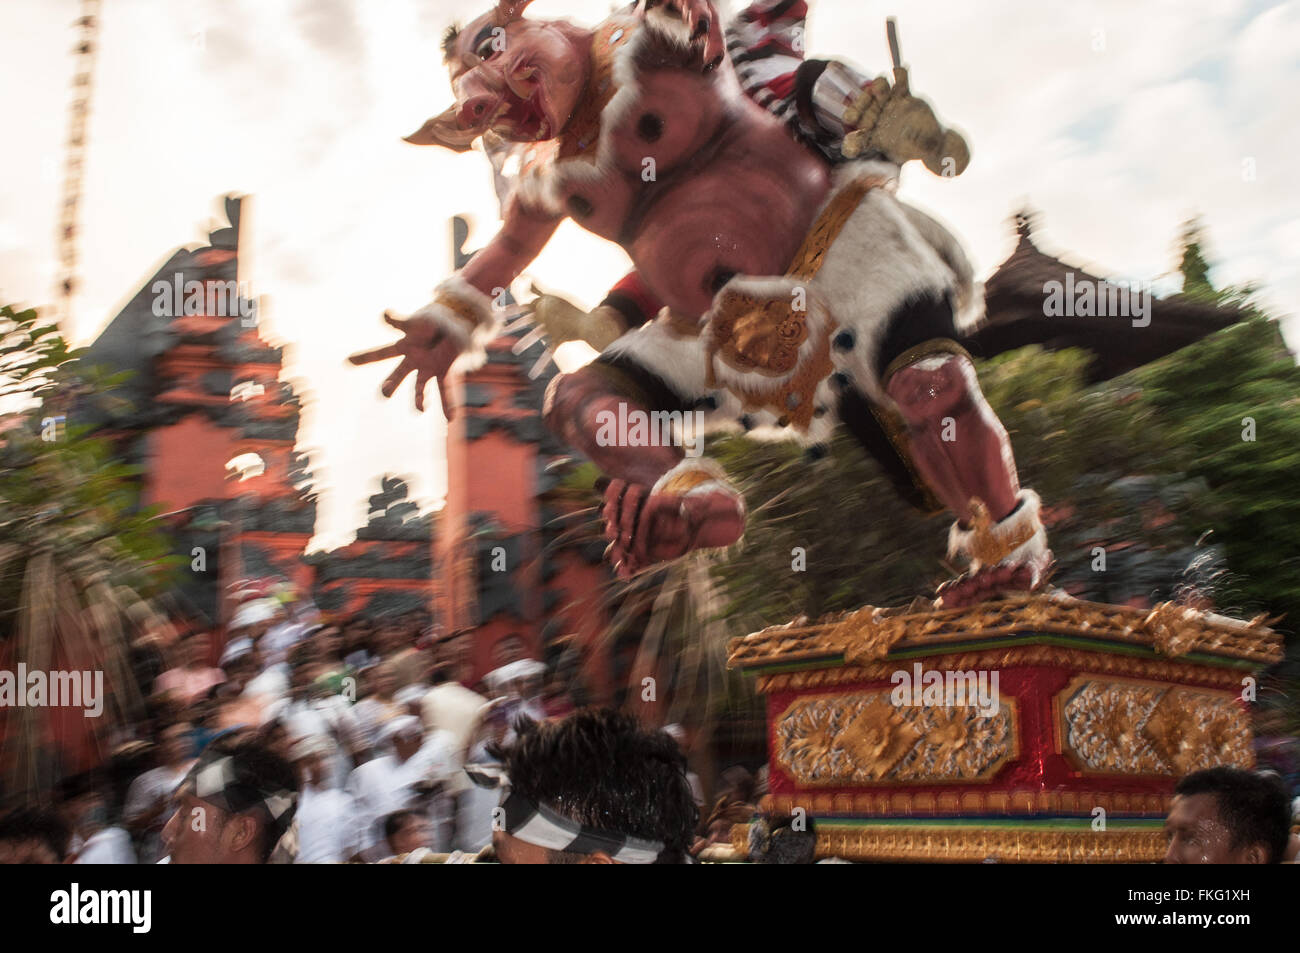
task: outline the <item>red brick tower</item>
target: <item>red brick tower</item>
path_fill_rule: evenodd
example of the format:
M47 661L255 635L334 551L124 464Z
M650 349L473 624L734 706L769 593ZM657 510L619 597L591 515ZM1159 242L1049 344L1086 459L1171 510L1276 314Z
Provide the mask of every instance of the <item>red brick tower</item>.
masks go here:
M555 367L534 381L527 374L543 350L540 342L518 356L511 351L516 339L506 336L492 342L483 367L450 380L455 415L449 423L447 442L447 496L434 543L435 583L434 598L438 619L447 630L474 629L473 663L474 679L515 657L543 657L556 638L570 636L589 649L609 625L604 600L611 576L600 559L603 542L573 543L564 538L575 508L556 493L568 453L546 430L540 418L543 394ZM589 652L586 681L600 698L606 694L604 659ZM458 268L468 259L459 252L468 230L463 219L452 220Z
M283 349L266 344L259 332L256 306L238 277L240 198L227 197L224 204L231 225L211 231L207 247L175 251L88 349L85 363L130 373L124 384L90 410L120 439L125 456L144 467L140 490L142 504L160 507L174 535L178 552L191 561L180 585L184 608L223 622L230 611L219 596L224 584L242 577L282 576L302 592L310 591L312 571L300 558L314 531L315 502L305 470L306 460L295 453L300 403L291 385L279 380Z

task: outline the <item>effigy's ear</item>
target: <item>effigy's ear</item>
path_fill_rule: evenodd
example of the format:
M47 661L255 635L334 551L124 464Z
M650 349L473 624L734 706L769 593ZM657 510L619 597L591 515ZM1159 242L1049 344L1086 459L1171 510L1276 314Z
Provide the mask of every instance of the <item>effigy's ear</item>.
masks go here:
M497 0L497 11L502 25L522 18L525 9L533 0Z
M404 137L404 141L419 145L437 145L458 152L470 151L474 139L481 135L481 131L461 128L457 120L457 108L453 106L442 113L427 120L416 132Z

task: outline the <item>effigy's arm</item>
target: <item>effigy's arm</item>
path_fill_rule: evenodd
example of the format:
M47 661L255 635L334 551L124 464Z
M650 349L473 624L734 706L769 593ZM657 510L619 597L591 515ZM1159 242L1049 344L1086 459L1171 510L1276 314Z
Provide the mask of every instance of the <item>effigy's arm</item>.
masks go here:
M507 205L502 228L464 268L435 287L433 300L406 319L384 312L384 321L403 334L399 341L348 357L354 366L395 358L401 359L381 387L381 393L389 398L407 376L415 372L415 409L424 411L424 393L430 380L437 384L446 416L450 418L453 412L444 383L453 363L462 355L481 356L488 342L499 333L502 323L501 309L496 304L505 290L546 245L561 219L534 211L516 198Z
M462 353L480 352L501 330L500 309L493 306L511 284L540 253L558 228L560 218L532 209L515 196L507 203L501 229L459 272L436 287L433 305L443 302L456 306L459 323L448 325L447 330L463 343Z

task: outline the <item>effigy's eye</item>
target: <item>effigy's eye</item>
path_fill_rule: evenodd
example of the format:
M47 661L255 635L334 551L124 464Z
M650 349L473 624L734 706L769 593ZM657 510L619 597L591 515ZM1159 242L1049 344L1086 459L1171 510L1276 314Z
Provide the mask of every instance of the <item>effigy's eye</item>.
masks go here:
M489 60L498 50L495 41L496 37L493 27L484 27L475 39L474 48L474 55L481 60Z

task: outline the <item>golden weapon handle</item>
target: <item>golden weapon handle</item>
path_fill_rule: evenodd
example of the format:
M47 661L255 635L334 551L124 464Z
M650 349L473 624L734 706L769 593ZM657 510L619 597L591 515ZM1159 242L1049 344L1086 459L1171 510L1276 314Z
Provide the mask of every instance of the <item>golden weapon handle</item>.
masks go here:
M886 21L887 40L889 46L895 82L895 94L906 95L909 91L908 70L902 65L895 17L889 17Z

